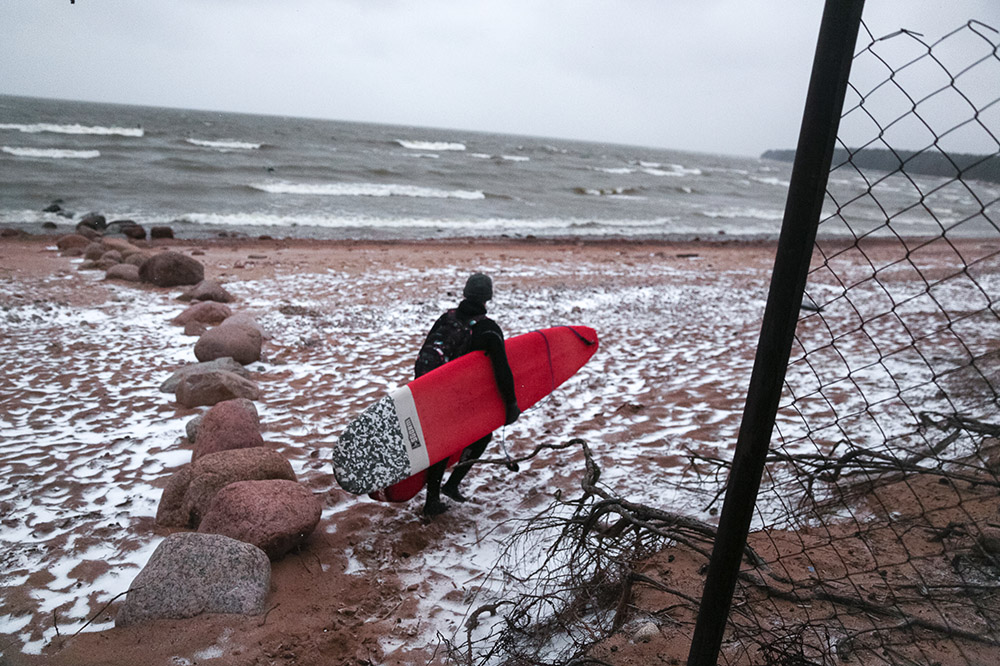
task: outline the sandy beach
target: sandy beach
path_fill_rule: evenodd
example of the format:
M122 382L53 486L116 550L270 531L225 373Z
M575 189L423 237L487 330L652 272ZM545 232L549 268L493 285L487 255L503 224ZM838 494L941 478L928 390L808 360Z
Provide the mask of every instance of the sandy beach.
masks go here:
M194 339L168 322L187 306L176 299L181 289L104 280L104 272L79 270L81 259L59 256L52 237L0 238L0 398L4 444L0 450L0 501L5 549L0 565L0 655L8 664L444 664L445 644L463 641L470 612L496 599L505 584L497 569L510 535L555 498L579 493L585 458L578 447L542 452L512 473L499 463L501 436L512 456L526 455L538 445L585 440L602 469L601 486L616 495L709 522L716 515L718 486L695 483L687 463L690 452L729 456L737 435L774 256L773 243L466 241L388 243L276 240L156 241L150 251L173 249L193 256L238 299L231 308L254 315L267 333L262 360L247 366L262 392L258 405L265 443L289 459L299 479L323 502L322 520L303 548L273 563L268 609L262 616L217 615L115 628L114 618L129 584L167 533L152 520L167 478L191 457L184 424L202 410L183 408L157 387L178 367L194 362ZM474 500L429 521L420 514L423 495L398 506L349 495L336 485L329 462L330 447L351 418L382 394L409 381L417 348L435 317L457 302L465 277L476 270L493 276L496 295L489 311L508 336L561 324L591 325L601 336L601 350L574 378L500 434L465 483ZM615 663L649 663L650 655L684 659L691 629L686 624L650 643L617 642ZM701 561L678 556L674 576L699 595ZM974 239L961 246L972 255L984 251Z

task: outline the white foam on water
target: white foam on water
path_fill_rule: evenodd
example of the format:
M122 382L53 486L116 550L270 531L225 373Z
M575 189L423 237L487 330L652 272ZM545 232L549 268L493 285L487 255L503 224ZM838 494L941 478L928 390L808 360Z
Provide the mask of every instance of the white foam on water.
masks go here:
M412 185L363 183L321 183L317 184L284 182L275 183L259 183L251 184L252 188L272 194L291 194L324 196L405 197L446 199L451 198L473 200L486 198L482 191L468 190L446 190Z
M0 151L5 153L19 157L46 159L93 159L100 156L100 151L96 150L79 150L65 149L21 147L1 146Z
M459 142L441 142L397 139L396 142L401 146L408 149L426 151L466 151L466 145Z
M261 148L262 144L256 143L232 140L214 140L189 138L184 140L190 144L197 146L215 149L224 152L246 150L255 150Z
M144 137L144 131L141 127L137 128L131 128L96 126L86 126L78 124L63 124L41 123L26 124L6 123L0 123L0 130L18 131L24 133L52 133L82 135L116 135L128 137Z

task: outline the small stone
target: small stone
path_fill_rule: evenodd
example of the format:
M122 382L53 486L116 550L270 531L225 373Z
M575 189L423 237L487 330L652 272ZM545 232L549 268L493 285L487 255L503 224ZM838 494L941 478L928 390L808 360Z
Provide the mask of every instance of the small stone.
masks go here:
M660 635L660 628L653 622L647 622L638 629L632 637L632 643L648 643L656 637Z
M994 555L1000 554L1000 529L992 527L984 527L981 532L978 540L979 544L985 552Z

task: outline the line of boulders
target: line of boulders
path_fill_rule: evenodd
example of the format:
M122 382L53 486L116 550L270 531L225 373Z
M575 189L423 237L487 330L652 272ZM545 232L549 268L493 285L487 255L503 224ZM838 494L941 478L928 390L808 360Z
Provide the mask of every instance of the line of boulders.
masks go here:
M181 466L167 481L156 513L158 527L191 531L176 531L166 536L133 582L115 621L118 627L158 619L180 619L204 613L260 614L270 589L271 563L302 545L321 519L322 504L308 488L299 483L290 462L264 442L255 401L261 395L246 366L261 360L264 331L249 313L233 313L228 304L235 299L222 285L204 278L204 266L192 257L172 250L150 255L124 241L74 234L60 238L56 244L64 254L79 256L110 273L122 264L135 268L140 282L162 287L188 286L178 299L191 304L170 322L198 339L193 348L198 362L179 368L160 387L161 392L170 393L182 408L209 408L186 424L185 434L192 447L192 462Z
M104 215L92 212L84 215L76 225L77 232L86 235L94 233L102 234L109 233L119 233L133 240L145 240L147 236L146 229L140 224L130 219L121 219L108 222ZM175 237L170 226L152 226L148 234L151 239L169 239ZM59 214L66 213L58 203L54 202L44 209L44 212L55 212ZM72 218L72 213L67 215Z

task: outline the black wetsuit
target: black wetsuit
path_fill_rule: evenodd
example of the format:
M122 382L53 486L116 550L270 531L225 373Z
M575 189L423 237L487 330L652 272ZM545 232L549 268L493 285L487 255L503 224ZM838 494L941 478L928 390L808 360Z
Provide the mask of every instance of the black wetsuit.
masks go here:
M459 351L458 355L478 350L485 351L491 362L496 383L507 410L506 423L514 422L519 414L517 406L513 377L506 354L503 332L493 320L486 316L486 305L465 298L454 312L446 313L435 323L427 337L432 340L438 327L446 325L445 318L456 316L463 322L471 325L471 333L467 348ZM449 462L445 459L429 467L427 471L427 506L440 501L441 483ZM478 460L493 437L489 434L463 449L461 461ZM426 359L418 363L414 373L417 377L453 359L453 350L442 350L438 365ZM448 496L461 497L456 488L471 467L461 467L453 473L447 484L451 489Z

